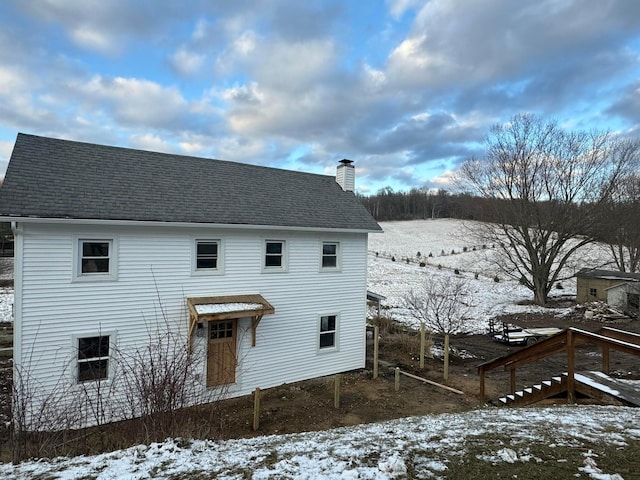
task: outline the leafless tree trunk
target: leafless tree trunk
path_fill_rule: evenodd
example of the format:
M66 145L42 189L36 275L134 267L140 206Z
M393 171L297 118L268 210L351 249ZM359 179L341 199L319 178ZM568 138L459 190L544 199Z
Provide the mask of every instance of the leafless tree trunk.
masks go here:
M640 175L636 173L628 176L621 180L619 187L608 205L607 214L603 223L602 236L603 240L608 243L617 268L622 272L636 272L640 270Z
M486 140L485 158L468 160L461 168L459 183L464 189L489 200L493 223L487 223L475 231L482 243L491 243L499 247L501 258L500 266L508 276L520 281L533 292L536 304L545 305L551 288L558 280L562 280L563 270L577 250L597 239L597 228L603 218L604 206L611 198L631 166L638 164L639 143L601 132L572 132L563 130L553 121L548 122L534 116L525 114L514 117L510 123L493 127Z

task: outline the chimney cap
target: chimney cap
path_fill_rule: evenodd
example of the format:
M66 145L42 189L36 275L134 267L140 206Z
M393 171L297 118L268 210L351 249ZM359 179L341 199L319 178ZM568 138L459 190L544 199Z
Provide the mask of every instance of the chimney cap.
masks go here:
M343 159L338 162L346 166L351 165L349 164L355 163L351 160L345 159Z

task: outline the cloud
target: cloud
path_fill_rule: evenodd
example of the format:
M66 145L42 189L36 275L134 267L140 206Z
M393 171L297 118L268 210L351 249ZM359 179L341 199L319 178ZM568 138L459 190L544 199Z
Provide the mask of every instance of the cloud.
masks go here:
M187 77L199 72L205 60L205 55L190 51L182 45L178 50L174 52L169 59L169 64L178 75L185 77Z
M164 87L155 82L133 78L125 78L121 77L107 78L96 74L88 83L78 85L78 90L84 94L85 101L92 104L108 114L112 115L115 120L129 126L144 126L156 128L172 128L188 111L188 104L177 88L171 87Z

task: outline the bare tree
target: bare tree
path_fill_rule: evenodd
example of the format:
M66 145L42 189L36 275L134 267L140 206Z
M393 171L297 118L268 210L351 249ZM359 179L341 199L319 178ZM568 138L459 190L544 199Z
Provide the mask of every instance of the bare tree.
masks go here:
M609 202L605 219L602 223L602 238L609 246L617 268L622 272L636 272L640 270L640 224L639 220L640 214L640 175L636 173L626 177L619 182L619 187Z
M410 291L405 298L406 305L416 320L423 326L432 332L442 334L445 338L444 361L444 379L448 378L449 352L449 335L463 331L471 303L466 282L461 278L449 276L434 277L425 275L425 279L420 288Z
M639 143L601 132L575 132L563 130L555 121L545 121L535 116L524 114L514 117L510 123L494 126L486 139L485 158L469 160L461 167L459 181L461 186L490 201L492 223L487 223L475 232L483 243L496 244L501 256L500 266L506 275L518 280L532 291L536 304L545 305L552 286L563 277L563 269L576 251L597 239L597 227L604 213L603 205L607 203L630 167L638 164Z

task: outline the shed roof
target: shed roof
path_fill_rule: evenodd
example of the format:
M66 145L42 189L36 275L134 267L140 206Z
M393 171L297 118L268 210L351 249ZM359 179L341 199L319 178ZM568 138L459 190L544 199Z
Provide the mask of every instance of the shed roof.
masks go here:
M591 278L595 278L611 280L640 281L640 273L634 273L606 270L583 268L576 273L575 277Z
M381 228L353 193L343 191L334 177L232 162L101 145L22 134L18 135L0 194L0 217L30 217L58 219L87 219L267 226L377 231Z

